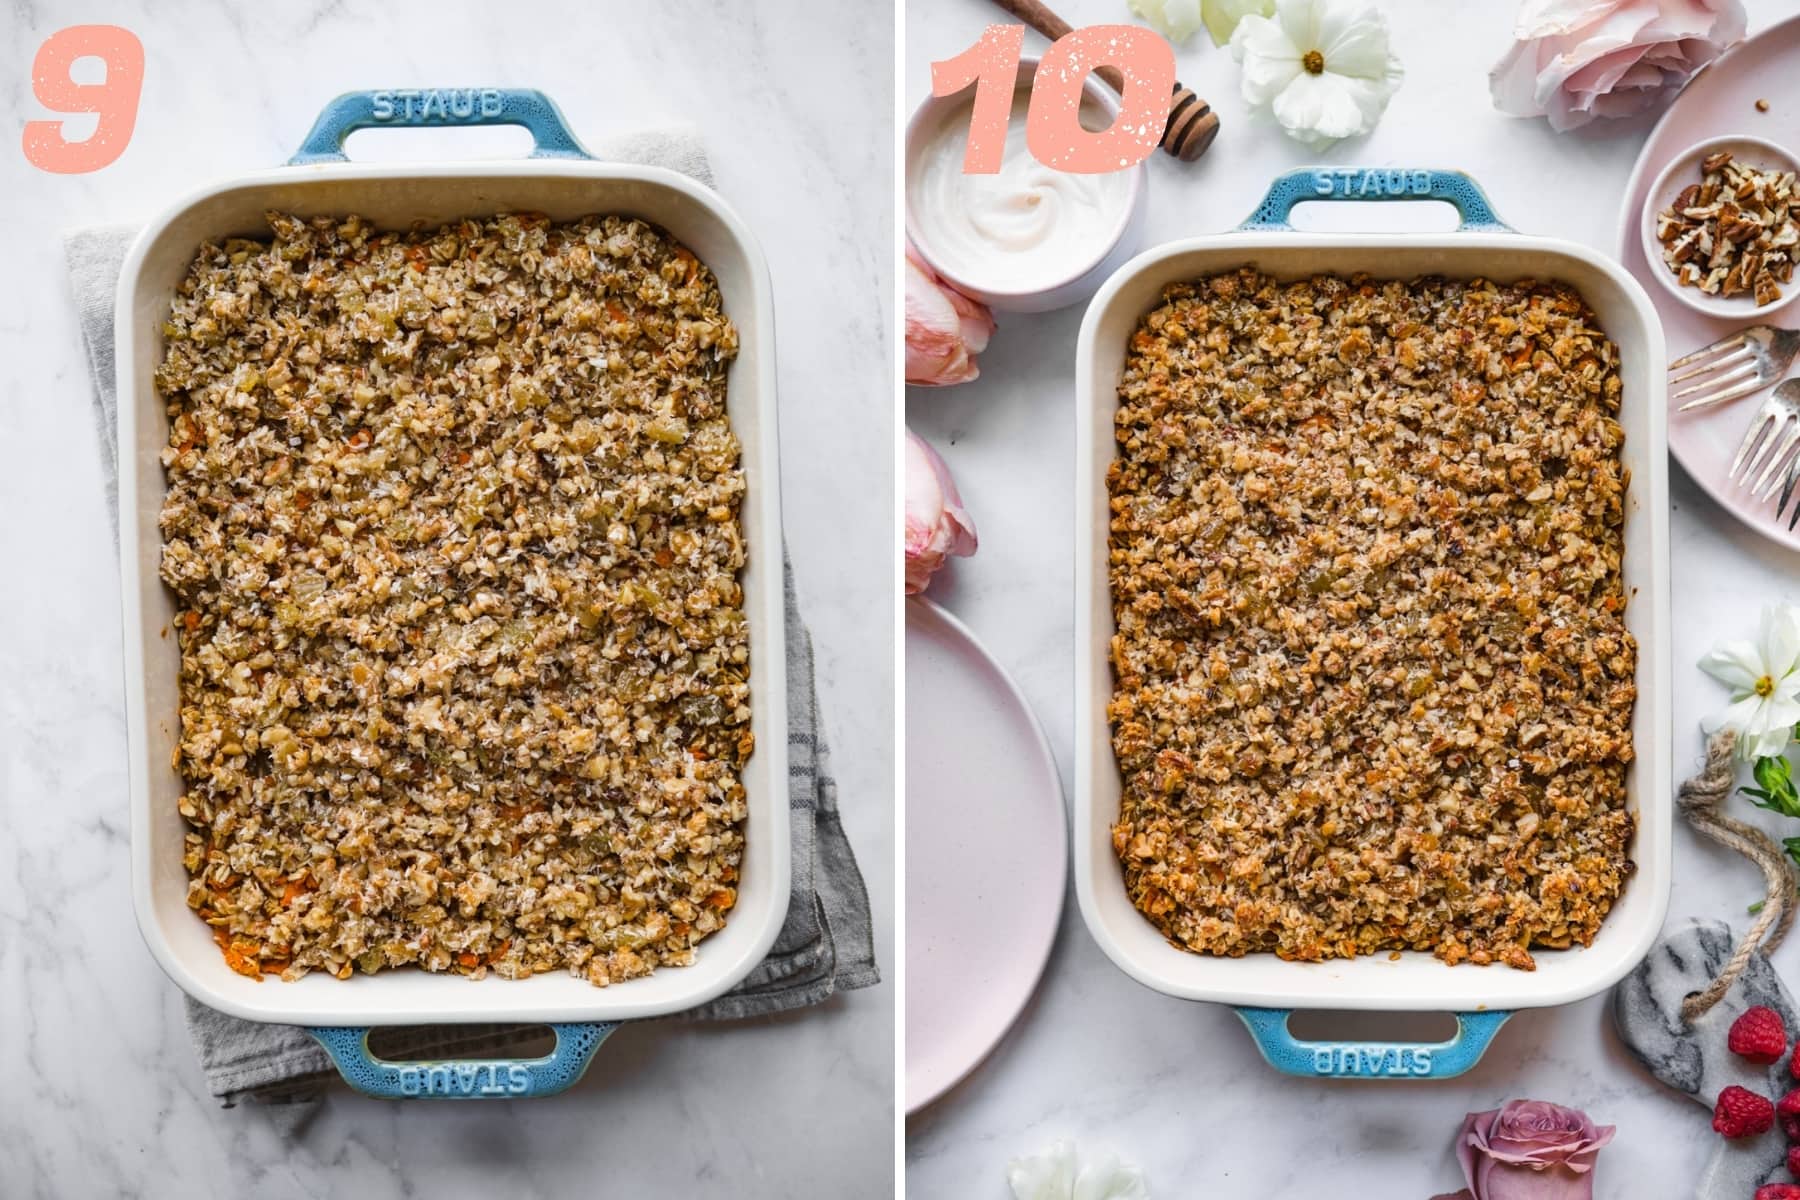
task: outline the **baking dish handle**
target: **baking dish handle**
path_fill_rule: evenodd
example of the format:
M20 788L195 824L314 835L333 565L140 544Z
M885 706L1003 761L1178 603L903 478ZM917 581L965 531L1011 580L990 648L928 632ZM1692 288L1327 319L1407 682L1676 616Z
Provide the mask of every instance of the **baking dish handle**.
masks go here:
M511 88L415 88L354 91L339 96L328 103L288 165L347 161L342 145L349 133L366 128L516 125L529 130L534 142L531 158L592 158L579 144L554 102L540 90Z
M395 1062L377 1058L368 1047L369 1027L315 1027L307 1030L322 1045L346 1082L356 1090L376 1098L465 1099L495 1099L551 1096L565 1090L581 1078L600 1044L618 1027L617 1023L549 1024L556 1043L550 1054L538 1059L477 1059L438 1061Z
M1283 1073L1309 1077L1407 1079L1442 1079L1457 1076L1474 1067L1512 1011L1501 1010L1456 1013L1457 1034L1449 1040L1441 1043L1300 1041L1288 1031L1289 1009L1236 1007L1265 1061Z
M1460 215L1459 231L1515 232L1498 218L1483 189L1468 174L1453 170L1331 167L1290 169L1274 180L1261 204L1239 228L1247 231L1294 231L1289 218L1296 204L1311 201L1404 201L1435 200L1451 204Z

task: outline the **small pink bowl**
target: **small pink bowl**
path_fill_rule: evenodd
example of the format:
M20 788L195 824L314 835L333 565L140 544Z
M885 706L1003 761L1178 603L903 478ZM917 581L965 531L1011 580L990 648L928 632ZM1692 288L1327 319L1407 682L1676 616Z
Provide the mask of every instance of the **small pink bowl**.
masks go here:
M911 185L916 162L949 110L968 102L965 94L942 98L929 97L919 106L908 123L905 142L907 179L905 224L907 237L921 258L956 289L996 310L1015 312L1046 312L1087 300L1105 279L1134 254L1144 214L1147 172L1144 162L1129 168L1128 200L1105 248L1051 285L1023 290L963 275L943 265L920 228ZM1091 74L1084 82L1084 93L1115 119L1118 112L1118 96ZM1034 78L1039 60L1035 57L1022 57L1017 76L1019 86L1028 86Z

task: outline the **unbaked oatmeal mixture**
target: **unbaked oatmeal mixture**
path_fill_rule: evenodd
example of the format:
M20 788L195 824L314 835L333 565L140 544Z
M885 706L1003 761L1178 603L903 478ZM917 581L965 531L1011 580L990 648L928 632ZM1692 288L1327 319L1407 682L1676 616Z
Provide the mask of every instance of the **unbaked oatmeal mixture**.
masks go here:
M1108 711L1125 790L1113 837L1131 900L1175 945L1198 952L1316 960L1423 949L1443 959L1533 968L1532 948L1588 944L1631 873L1624 774L1630 758L1636 644L1624 625L1618 353L1576 291L1558 283L1318 278L1284 284L1245 269L1171 287L1133 336L1119 389L1118 455L1109 472L1115 692Z
M687 962L735 903L746 807L739 771L752 751L739 509L746 487L725 406L726 370L738 347L712 272L657 227L612 215L559 224L525 212L394 234L355 217L301 219L270 212L273 238L203 245L176 297L155 382L170 415L162 577L177 596L181 709L175 767L183 777L189 899L239 973L296 978L316 969L341 977L406 964L478 977L569 970L600 986Z

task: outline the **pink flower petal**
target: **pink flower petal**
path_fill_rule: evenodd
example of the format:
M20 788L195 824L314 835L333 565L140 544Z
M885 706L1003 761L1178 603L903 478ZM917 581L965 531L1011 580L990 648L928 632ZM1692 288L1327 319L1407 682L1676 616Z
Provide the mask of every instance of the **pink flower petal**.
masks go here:
M906 595L921 592L928 586L931 575L940 568L948 557L973 555L979 547L976 530L944 461L929 444L908 430L905 452L905 494L903 546Z
M1516 42L1490 72L1490 89L1497 109L1516 116L1546 116L1559 132L1579 126L1598 116L1615 117L1638 113L1672 95L1699 69L1743 36L1746 20L1741 0L1524 0L1515 29Z
M985 349L996 325L986 307L957 291L943 280L908 247L906 251L905 312L906 382L922 386L942 386L971 381L980 375L974 356Z

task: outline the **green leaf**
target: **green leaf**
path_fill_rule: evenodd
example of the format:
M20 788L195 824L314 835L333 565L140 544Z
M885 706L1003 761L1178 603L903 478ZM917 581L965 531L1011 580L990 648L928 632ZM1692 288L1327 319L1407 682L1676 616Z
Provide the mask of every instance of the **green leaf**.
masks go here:
M1759 900L1747 906L1747 914L1754 915L1760 913L1765 906L1765 901Z
M1791 817L1800 818L1800 790L1796 789L1789 764L1784 756L1759 757L1752 770L1759 786L1740 789L1758 806Z
M1247 15L1268 16L1274 14L1275 0L1201 0L1201 16L1215 45L1224 47L1230 40L1233 32L1242 18Z
M1786 816L1796 816L1790 805L1782 796L1770 793L1761 789L1747 787L1739 790L1748 797L1755 806Z

